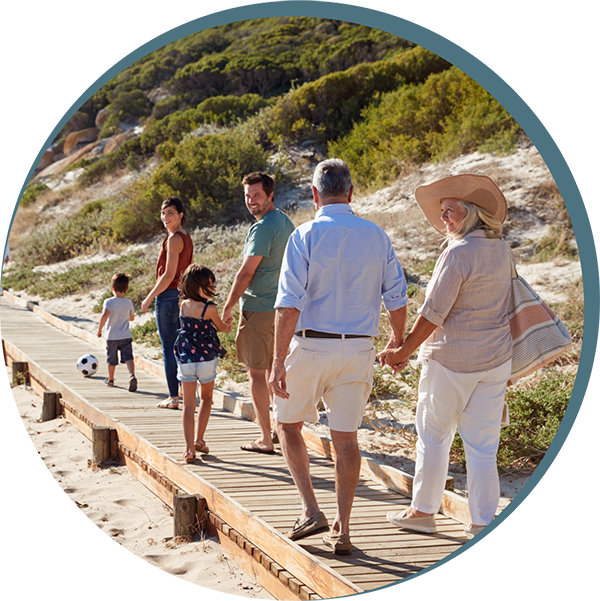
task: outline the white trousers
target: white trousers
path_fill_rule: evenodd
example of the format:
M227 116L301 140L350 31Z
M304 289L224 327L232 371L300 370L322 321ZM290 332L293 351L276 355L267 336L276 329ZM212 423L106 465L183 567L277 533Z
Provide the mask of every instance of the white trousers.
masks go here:
M448 370L434 360L428 360L423 365L419 387L416 422L418 437L412 508L427 513L437 513L440 509L449 462L449 452L457 427L464 444L467 472L467 484L469 507L472 523L476 525L487 525L493 520L498 505L500 493L496 457L500 437L501 421L506 389L511 369L511 360L498 367L488 371L472 373L458 373Z

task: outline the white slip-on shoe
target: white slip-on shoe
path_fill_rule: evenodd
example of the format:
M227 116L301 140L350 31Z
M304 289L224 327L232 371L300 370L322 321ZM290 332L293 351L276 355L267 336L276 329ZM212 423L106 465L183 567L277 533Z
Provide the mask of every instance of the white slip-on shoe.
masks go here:
M410 518L404 517L406 511L396 512L390 511L386 517L389 522L398 527L425 533L436 533L436 525L434 517L432 516L416 518Z

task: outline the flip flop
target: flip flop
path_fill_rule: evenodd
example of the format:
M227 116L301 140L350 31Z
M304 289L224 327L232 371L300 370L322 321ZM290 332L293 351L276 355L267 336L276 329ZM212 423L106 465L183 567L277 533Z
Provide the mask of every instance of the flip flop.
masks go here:
M196 450L204 454L209 454L209 449L204 440L200 441L195 441L194 445Z
M114 380L105 379L103 383L109 387L114 387Z
M159 408L172 409L177 410L179 406L179 401L176 399L172 399L168 398L158 403L157 406Z
M241 450L250 452L254 452L264 454L270 454L268 455L276 454L276 450L269 450L263 449L256 444L257 443L253 441L250 445L244 445L240 447Z

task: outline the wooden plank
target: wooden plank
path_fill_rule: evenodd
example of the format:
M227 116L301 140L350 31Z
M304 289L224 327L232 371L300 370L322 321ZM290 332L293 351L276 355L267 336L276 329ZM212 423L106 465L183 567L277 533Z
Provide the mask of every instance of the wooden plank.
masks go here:
M132 475L137 479L156 496L172 509L173 505L173 493L158 480L154 478L132 459L119 450L117 455L120 462L125 465Z
M254 556L254 550L259 551L255 547L251 546L240 549L239 545L214 526L208 530L211 535L216 537L226 553L247 573L251 576L277 599L283 599L290 600L301 599L299 587L291 588L289 585L289 578L285 576L285 571L277 569L273 570L267 568L260 560L260 556L258 552Z

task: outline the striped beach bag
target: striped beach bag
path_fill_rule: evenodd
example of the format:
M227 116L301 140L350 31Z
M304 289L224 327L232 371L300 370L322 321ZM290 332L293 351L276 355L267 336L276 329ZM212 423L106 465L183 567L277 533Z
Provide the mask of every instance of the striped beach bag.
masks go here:
M512 370L509 385L514 384L522 377L530 374L548 364L567 349L571 342L571 337L565 325L522 277L517 274L515 261L513 253L509 250L512 267L511 289L508 308L508 314L513 341L512 364Z

